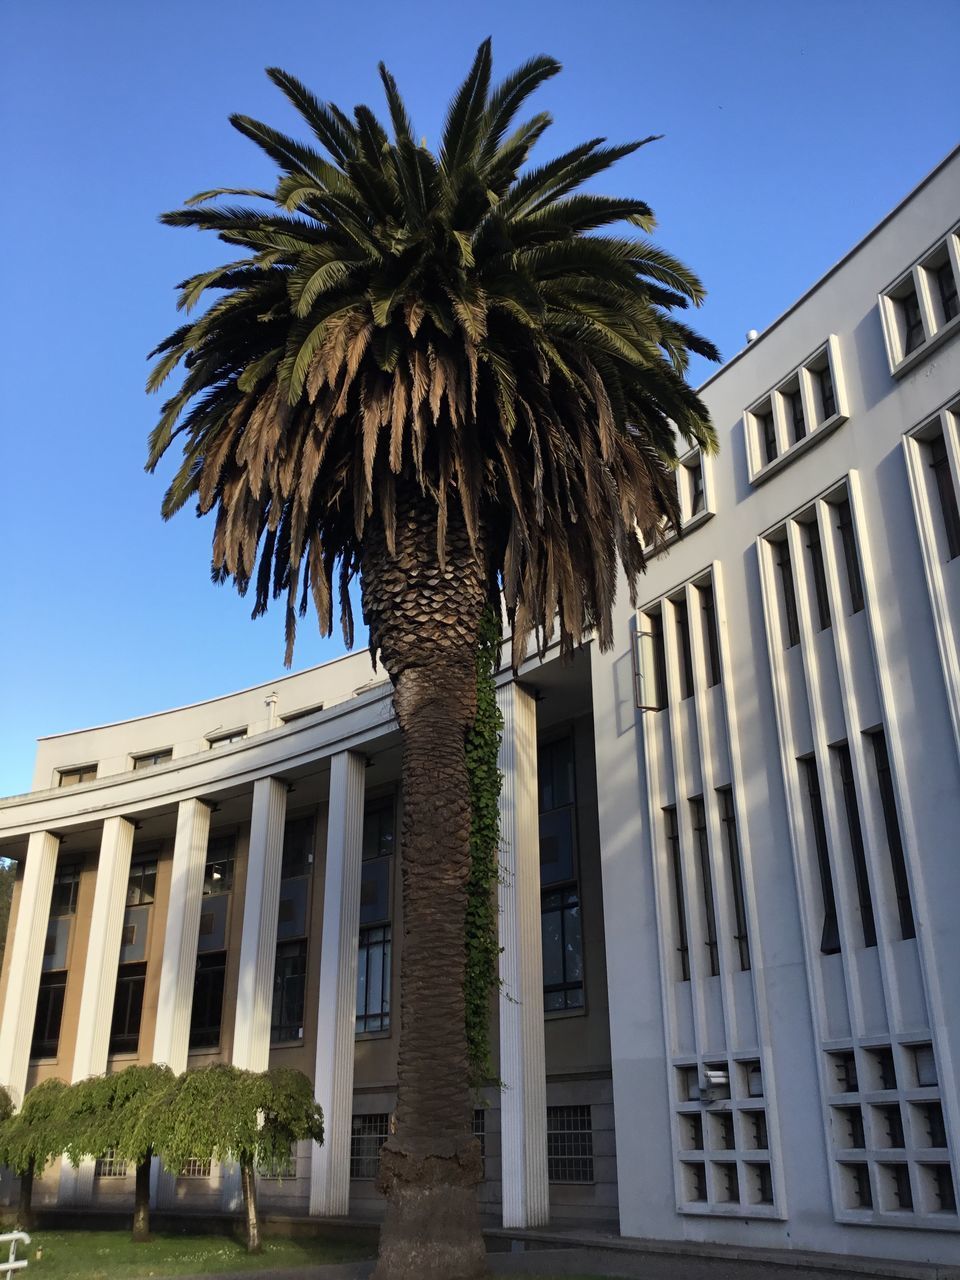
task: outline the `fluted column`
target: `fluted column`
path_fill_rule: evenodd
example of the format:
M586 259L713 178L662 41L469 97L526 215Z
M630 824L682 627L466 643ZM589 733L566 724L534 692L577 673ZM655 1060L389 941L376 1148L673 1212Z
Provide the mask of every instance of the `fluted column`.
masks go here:
M5 1001L0 1029L0 1083L6 1086L15 1105L20 1106L25 1090L43 958L60 837L48 832L39 832L30 835L21 887L15 931L9 942L10 959Z
M500 803L499 897L500 919L500 1046L503 1225L508 1228L540 1227L549 1221L549 1192L547 1172L546 1106L537 763L536 706L532 697L514 682L498 689L497 699L504 721L499 763L503 779Z
M166 1064L178 1075L187 1068L190 1028L205 866L211 815L210 808L200 800L192 798L179 804L168 902L152 1061ZM153 1160L151 1187L155 1204L165 1207L172 1198L174 1179L170 1174L162 1173L158 1161Z
M233 1065L256 1072L265 1071L269 1064L270 1034L287 787L285 782L274 777L256 780L254 787L244 901L232 1059ZM222 1203L226 1209L237 1209L241 1203L238 1166L224 1168L222 1183Z
M122 817L113 817L104 820L85 963L71 1080L75 1082L106 1071L135 825ZM90 1198L94 1168L93 1161L84 1161L72 1177L68 1165L63 1166L60 1197L63 1202L84 1203Z
M344 751L332 757L326 851L323 923L320 970L315 1095L323 1111L325 1133L323 1146L312 1147L310 1213L323 1216L344 1216L349 1210L350 1177L349 1172L354 1063L359 920L365 773L364 757Z

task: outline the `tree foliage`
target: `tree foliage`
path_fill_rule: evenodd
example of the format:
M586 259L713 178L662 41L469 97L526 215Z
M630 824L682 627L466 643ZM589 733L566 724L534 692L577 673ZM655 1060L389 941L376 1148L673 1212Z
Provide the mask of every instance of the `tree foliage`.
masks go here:
M139 1165L152 1154L153 1142L143 1119L153 1103L166 1097L175 1080L174 1073L163 1064L130 1065L120 1072L88 1078L71 1085L63 1101L65 1111L64 1126L67 1140L63 1151L76 1167L85 1158L101 1158L111 1151L116 1158Z
M21 1176L41 1171L50 1160L59 1156L66 1149L69 1139L68 1109L63 1104L68 1087L63 1081L51 1078L40 1082L26 1094L21 1108L0 1127L0 1164L5 1165Z
M4 1086L0 1085L0 1125L5 1124L13 1114L14 1110L14 1105L8 1090Z
M184 380L163 407L148 449L151 470L178 437L184 456L162 503L166 518L194 499L199 513L215 512L212 576L255 593L254 617L274 598L285 599L289 663L298 618L313 600L322 632L330 634L337 590L346 640L353 643L348 584L363 568L367 526L379 521L392 552L400 494L413 485L429 512L442 568L453 503L483 561L491 595L502 590L513 631L515 663L534 631L543 650L557 626L566 651L592 626L610 644L618 558L632 590L645 561L641 536L679 518L673 474L678 443L716 446L705 406L683 378L691 351L715 359L717 351L678 317L705 294L695 274L648 238L656 219L643 199L596 194L587 184L654 138L610 146L597 137L532 167L531 150L552 121L544 111L518 123L516 115L536 88L561 69L551 57L534 57L495 86L489 39L451 102L437 152L419 142L392 75L380 64L390 126L361 104L350 116L277 67L267 72L314 135L306 144L242 114L232 124L261 148L280 170L275 188L205 191L162 219L169 225L211 231L232 249L234 260L182 282L178 306L187 314L214 290L217 299L160 343L148 387L158 389L179 366ZM376 600L365 602L374 652L382 640Z

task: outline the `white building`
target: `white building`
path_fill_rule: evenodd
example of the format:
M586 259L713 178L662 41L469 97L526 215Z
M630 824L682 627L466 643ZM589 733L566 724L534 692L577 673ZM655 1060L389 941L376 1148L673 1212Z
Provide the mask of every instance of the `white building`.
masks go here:
M502 1090L489 1089L476 1117L487 1155L483 1207L510 1228L576 1219L616 1223L624 1235L949 1262L960 1252L960 926L960 660L960 223L960 149L794 306L715 375L703 389L723 445L715 458L686 457L679 479L686 535L651 562L636 615L623 600L612 653L588 643L571 664L529 663L517 684L504 672L502 962L504 989L495 1036ZM297 1065L314 1076L327 1121L327 1144L294 1153L296 1178L261 1177L266 1198L318 1215L376 1211L371 1178L394 1098L396 1032L390 1013L402 956L394 838L399 752L387 685L356 655L231 696L132 721L40 740L33 791L0 802L0 852L21 862L0 995L0 1078L17 1095L44 1076L75 1079L136 1061ZM105 1204L132 1182L108 1161L75 1176L47 1171L42 1196ZM228 1172L198 1166L157 1185L159 1203L228 1204L237 1194Z

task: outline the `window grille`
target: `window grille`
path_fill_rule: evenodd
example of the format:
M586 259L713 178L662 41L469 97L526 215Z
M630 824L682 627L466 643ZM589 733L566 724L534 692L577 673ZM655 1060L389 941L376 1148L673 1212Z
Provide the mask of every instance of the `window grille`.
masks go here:
M553 1183L592 1183L594 1179L594 1167L591 1106L587 1105L547 1107L547 1118L548 1178Z
M307 940L292 942L277 946L274 975L271 1038L272 1042L286 1042L299 1040L303 1034L307 956Z
M390 1030L391 945L391 926L388 924L361 929L359 941L356 1017L356 1032L373 1032Z
M179 1172L179 1176L183 1178L200 1179L209 1179L211 1175L212 1161L209 1159L204 1160L195 1158L190 1158L184 1164Z
M486 1178L486 1163L485 1120L486 1112L485 1108L474 1108L473 1117L473 1123L472 1127L473 1135L479 1141L482 1169L482 1177Z
M94 1177L99 1178L126 1178L128 1171L128 1163L117 1157L114 1149L110 1148L95 1162Z
M380 1149L389 1136L389 1113L382 1114L358 1115L352 1116L351 1137L350 1176L353 1179L374 1179L378 1171Z

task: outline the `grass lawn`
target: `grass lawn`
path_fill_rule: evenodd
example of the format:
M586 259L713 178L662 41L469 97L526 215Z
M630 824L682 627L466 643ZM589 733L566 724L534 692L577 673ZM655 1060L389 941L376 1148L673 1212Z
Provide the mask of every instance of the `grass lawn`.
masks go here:
M240 1241L221 1235L156 1234L148 1244L133 1244L128 1233L120 1231L36 1231L31 1234L31 1244L25 1253L30 1263L24 1274L31 1280L137 1280L141 1278L238 1271L261 1273L280 1268L354 1261L374 1257L374 1247L348 1240L291 1239L272 1237L264 1240L262 1254L251 1258ZM37 1247L42 1248L42 1258L36 1262ZM23 1257L20 1247L17 1256Z

